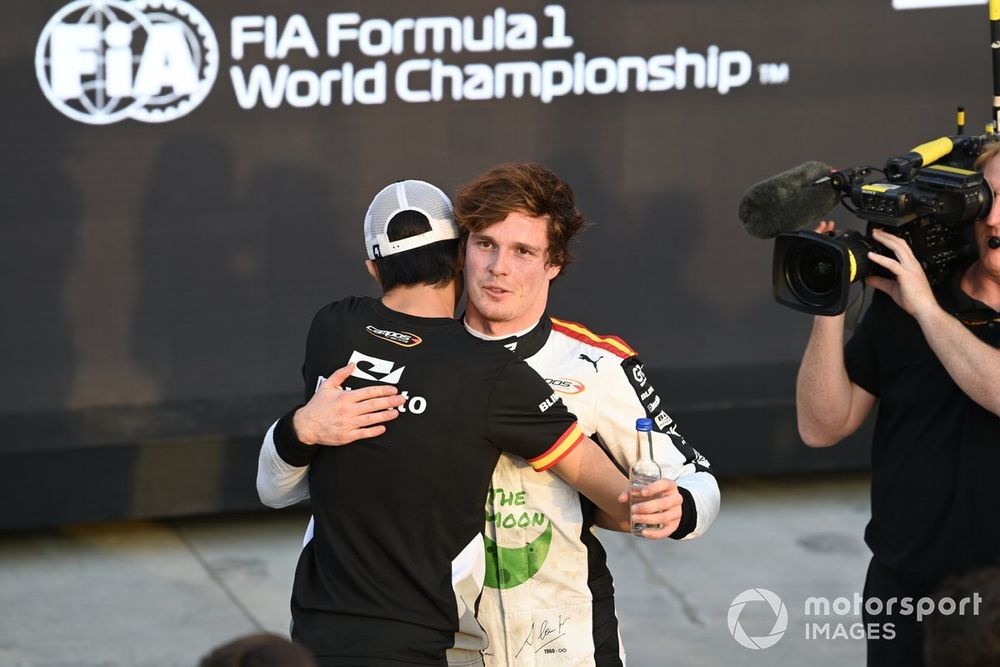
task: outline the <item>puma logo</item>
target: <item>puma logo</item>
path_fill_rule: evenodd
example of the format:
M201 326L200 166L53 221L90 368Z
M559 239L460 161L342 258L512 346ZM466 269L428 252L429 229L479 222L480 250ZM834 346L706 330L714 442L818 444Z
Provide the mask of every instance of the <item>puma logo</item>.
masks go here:
M604 355L600 356L597 360L593 360L586 355L581 353L578 358L586 361L590 363L594 366L595 374L598 370L597 363L602 359Z

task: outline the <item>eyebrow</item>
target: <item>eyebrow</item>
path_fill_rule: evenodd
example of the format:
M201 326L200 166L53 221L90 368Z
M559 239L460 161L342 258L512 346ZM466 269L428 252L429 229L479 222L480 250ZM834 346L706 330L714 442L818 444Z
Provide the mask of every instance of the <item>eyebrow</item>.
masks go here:
M470 238L473 242L484 241L488 241L496 245L498 245L495 238L485 233L475 232L470 234ZM526 243L522 242L516 242L512 244L515 248L521 248L538 253L543 252L544 248Z
M544 250L540 247L528 244L519 242L514 244L516 248L522 248L539 254Z

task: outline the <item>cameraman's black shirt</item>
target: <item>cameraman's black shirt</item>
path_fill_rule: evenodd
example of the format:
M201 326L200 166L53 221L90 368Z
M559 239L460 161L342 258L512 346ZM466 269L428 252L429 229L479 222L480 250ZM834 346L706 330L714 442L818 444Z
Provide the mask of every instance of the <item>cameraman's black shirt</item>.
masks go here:
M852 381L879 398L876 426L872 446L872 517L866 530L866 540L878 561L929 592L946 577L1000 561L1000 419L970 399L953 381L924 338L916 320L900 308L886 294L876 291L872 304L846 348L846 367ZM962 292L959 286L962 271L934 292L945 311L958 316L977 337L993 347L1000 347L1000 314Z

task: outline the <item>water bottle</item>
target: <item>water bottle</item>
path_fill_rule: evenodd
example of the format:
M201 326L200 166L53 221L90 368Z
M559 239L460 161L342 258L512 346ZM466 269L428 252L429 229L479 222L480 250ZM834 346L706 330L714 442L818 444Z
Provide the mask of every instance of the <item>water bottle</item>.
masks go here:
M636 422L636 459L629 469L630 489L630 509L632 502L642 502L643 498L637 494L644 487L662 477L661 467L653 459L652 437L652 420L648 418L638 418ZM660 525L649 525L632 523L632 533L639 536L644 528L660 528Z

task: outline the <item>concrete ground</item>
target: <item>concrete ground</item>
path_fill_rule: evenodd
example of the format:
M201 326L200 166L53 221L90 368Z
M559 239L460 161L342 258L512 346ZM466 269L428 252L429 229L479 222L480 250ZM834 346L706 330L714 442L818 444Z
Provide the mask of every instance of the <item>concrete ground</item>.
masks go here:
M214 647L235 637L263 630L286 634L289 621L288 595L307 514L293 510L155 521L84 525L0 535L0 665L15 667L189 667ZM861 538L869 514L868 477L860 472L790 477L722 479L723 509L711 532L692 542L648 542L625 535L602 533L614 574L623 637L632 667L671 665L808 665L816 667L864 664L864 641L849 636L859 617L845 607L861 590L869 553ZM832 603L825 616L807 616L806 599L823 597ZM787 627L779 639L781 612L778 599L787 613ZM744 643L768 648L746 648L735 640L729 624ZM732 603L742 593L743 607Z

